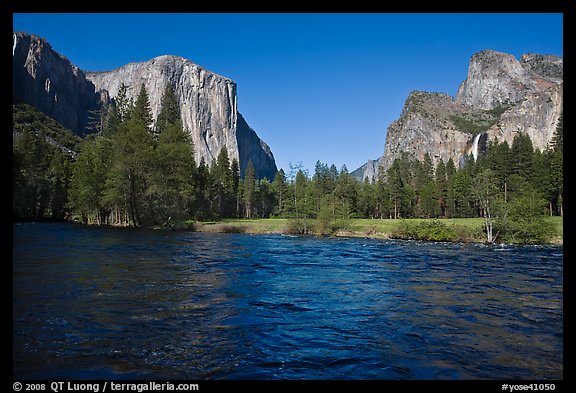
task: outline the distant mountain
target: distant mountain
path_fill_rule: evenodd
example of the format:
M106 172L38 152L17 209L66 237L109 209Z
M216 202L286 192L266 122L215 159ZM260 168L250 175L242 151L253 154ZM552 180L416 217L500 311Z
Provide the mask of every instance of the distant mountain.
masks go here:
M101 103L100 96L96 92L93 84L86 80L85 74L65 57L53 50L50 44L43 39L34 35L18 32L13 34L13 99L15 103L21 102L29 104L57 121L63 126L82 136L86 134L88 126L90 112L98 109Z
M506 141L511 144L515 134L522 133L529 135L535 148L542 150L546 148L551 140L563 107L563 59L556 56L532 54L524 54L519 61L511 55L486 49L471 56L467 78L461 85L455 98L439 93L413 91L407 99L399 119L391 123L388 128L383 156L366 164L351 173L362 181L367 175L370 180L377 179L380 170L386 171L403 151L419 159L429 152L435 166L441 159L445 162L452 158L457 165L465 154L481 155L489 140Z
M131 63L109 72L83 72L66 58L53 50L45 40L27 33L13 33L13 101L28 103L81 136L91 132L90 127L103 103L108 103L115 98L122 83L128 85L128 96L135 99L142 83L147 88L154 121L160 110L161 99L167 85L172 85L179 101L183 124L190 134L194 147L196 162L203 158L208 165L216 158L222 147L227 148L230 159L238 159L242 175L250 159L253 163L257 177L272 179L276 172L276 164L271 150L248 125L237 110L236 85L234 81L211 72L183 58L174 56L161 56L145 62Z

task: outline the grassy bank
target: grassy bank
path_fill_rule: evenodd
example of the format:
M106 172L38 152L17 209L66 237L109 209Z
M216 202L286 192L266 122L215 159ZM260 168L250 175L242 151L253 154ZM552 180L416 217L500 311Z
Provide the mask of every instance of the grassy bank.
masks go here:
M424 230L426 236L430 236L428 240L475 242L485 242L485 237L483 230L483 218L456 218L439 220L425 219L357 219L349 220L344 228L336 231L334 236L363 237L383 239L396 238L408 238L401 235L411 228L419 228ZM194 224L194 230L201 232L226 233L273 234L286 234L293 233L293 229L289 219L231 219L214 222L198 222ZM554 227L555 235L550 239L550 243L563 244L563 221L561 217L547 217Z

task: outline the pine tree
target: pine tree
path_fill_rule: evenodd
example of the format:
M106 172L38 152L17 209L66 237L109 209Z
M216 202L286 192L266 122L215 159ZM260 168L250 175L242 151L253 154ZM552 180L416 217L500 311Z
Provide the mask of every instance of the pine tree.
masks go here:
M307 234L311 229L311 221L315 213L312 202L314 198L314 191L311 186L311 182L308 177L305 171L301 167L297 171L291 189L294 200L291 213L291 227L292 225L297 232Z
M472 182L470 172L463 169L457 171L450 181L451 188L453 193L454 207L451 217L473 217L472 200Z
M454 190L454 182L453 180L456 173L457 172L456 167L452 158L450 158L446 164L446 177L447 181L446 202L446 217L448 218L455 217L456 213L456 204Z
M127 93L128 87L126 84L122 83L120 86L119 91L114 101L113 109L114 113L114 117L117 122L117 124L125 122L129 120L131 116L134 106L133 100L129 98Z
M439 194L434 181L430 180L424 185L420 191L420 201L422 213L425 217L430 218L435 218L439 216L440 212L439 203L438 205Z
M358 197L358 182L349 174L345 165L344 164L336 182L336 186L334 192L337 202L337 208L339 208L341 213L337 218L348 219L355 215Z
M193 173L194 194L191 212L196 220L211 218L212 214L210 206L210 195L211 191L210 182L211 180L209 168L206 166L204 158L202 157L198 166Z
M553 151L563 151L563 113L561 113L559 118L558 123L553 136L551 143L551 147Z
M177 223L185 219L192 206L193 186L193 173L196 167L194 157L193 147L188 135L182 129L180 120L178 115L165 124L162 131L158 136L158 145L155 151L154 164L151 168L151 174L147 192L154 205L156 223L172 227Z
M112 138L113 149L110 170L108 174L103 198L108 205L117 207L121 210L127 209L131 224L135 226L146 226L153 223L154 207L147 195L147 185L150 179L151 169L154 164L154 155L153 140L149 131L137 117L133 117L127 122L120 124L118 131Z
M436 187L438 194L438 198L437 202L439 211L439 215L442 217L446 217L446 213L448 192L448 183L446 170L446 166L443 160L441 158L437 165L435 172L435 179Z
M519 133L514 138L511 149L511 161L510 165L512 169L512 173L519 175L527 179L530 179L532 173L533 159L533 153L534 151L531 139L528 135Z
M116 225L120 223L110 219L109 215L112 210L111 206L106 206L103 202L106 181L110 170L112 151L111 139L104 137L97 137L93 139L88 139L84 142L78 155L71 168L72 172L71 181L69 188L70 207L81 216L84 223L108 224Z
M377 215L376 208L376 201L375 184L372 184L367 176L359 189L358 196L358 212L361 217L368 218L373 218Z
M213 210L217 217L222 218L234 216L236 210L235 195L233 191L233 175L231 169L230 161L226 147L224 146L220 151L216 159L212 164L210 175L212 181L213 199L214 206Z
M176 124L181 122L180 111L178 101L173 88L169 83L164 92L161 102L161 109L158 115L155 126L155 134L158 136L168 125L172 124Z
M400 208L402 197L402 193L404 186L404 180L401 173L400 167L400 163L399 159L395 159L393 163L388 170L387 175L388 182L390 193L391 198L393 205L393 218L396 219L400 217Z
M131 116L132 120L136 121L146 127L146 129L151 130L152 124L153 124L152 113L149 100L149 97L144 84L142 84L138 95L134 104L134 107Z
M551 145L552 148L550 154L550 180L552 192L553 195L551 205L556 205L556 213L563 217L563 114L561 114L559 120Z
M238 193L241 176L240 175L240 170L238 160L234 158L231 163L232 185L232 193L235 197L236 205L236 217L241 217L240 210L240 205L242 202L242 196Z
M488 162L488 166L495 173L499 187L504 192L504 201L507 201L507 196L508 180L512 172L511 167L511 155L512 153L508 144L506 141L499 143L495 139L489 144L486 158Z
M245 208L244 217L249 219L252 218L253 213L254 209L256 190L256 183L255 172L251 158L247 165L244 178L244 204Z
M287 197L287 192L286 177L283 169L277 170L277 172L272 183L273 190L276 197L276 205L274 211L273 211L275 215L280 216L285 213L285 205Z
M272 185L268 179L265 177L258 182L258 186L256 190L256 202L258 214L261 218L269 218L274 208L276 202L275 197L273 190Z

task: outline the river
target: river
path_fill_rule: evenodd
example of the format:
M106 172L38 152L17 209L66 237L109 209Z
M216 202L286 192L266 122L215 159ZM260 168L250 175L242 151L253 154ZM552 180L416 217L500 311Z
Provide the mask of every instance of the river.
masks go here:
M73 224L21 223L13 224L13 374L15 379L507 379L561 379L563 371L563 246L522 246L388 241L361 239L297 237L275 235L218 234L88 227Z

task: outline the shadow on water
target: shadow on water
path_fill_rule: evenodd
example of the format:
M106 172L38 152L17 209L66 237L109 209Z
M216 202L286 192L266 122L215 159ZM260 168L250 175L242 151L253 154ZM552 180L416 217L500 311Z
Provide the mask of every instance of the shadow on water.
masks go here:
M13 361L15 378L212 379L561 379L563 370L562 273L562 247L513 247L356 239L321 239L270 235L210 234L83 227L69 224L25 224L13 225Z

